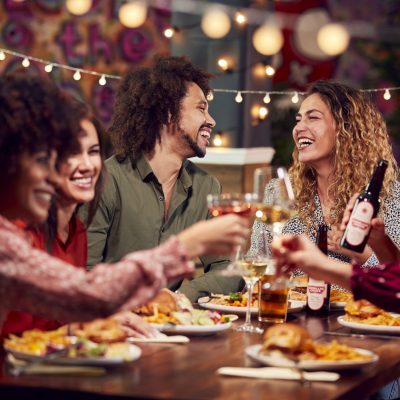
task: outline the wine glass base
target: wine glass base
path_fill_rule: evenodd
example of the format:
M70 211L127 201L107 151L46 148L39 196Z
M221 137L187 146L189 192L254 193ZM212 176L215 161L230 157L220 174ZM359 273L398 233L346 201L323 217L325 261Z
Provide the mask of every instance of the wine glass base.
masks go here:
M264 330L258 327L253 325L248 325L244 324L233 329L236 331L241 332L254 333L261 334L265 331Z

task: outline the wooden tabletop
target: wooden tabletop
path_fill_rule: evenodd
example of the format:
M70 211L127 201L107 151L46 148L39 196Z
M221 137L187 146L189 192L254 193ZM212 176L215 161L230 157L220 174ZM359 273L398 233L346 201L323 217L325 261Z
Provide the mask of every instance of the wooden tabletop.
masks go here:
M2 367L0 374L0 394L2 399L89 399L182 399L189 400L230 399L277 399L281 400L292 399L300 400L313 399L362 399L375 392L384 385L400 376L400 337L389 339L341 337L335 338L340 342L374 351L379 355L379 360L376 364L357 371L341 372L341 379L334 383L325 383L315 382L304 385L296 381L284 381L218 376L216 371L219 367L230 366L258 366L245 355L246 347L261 342L262 336L257 334L247 334L229 330L215 335L203 337L193 337L188 345L168 344L140 344L142 355L139 361L109 370L106 375L99 377L61 376L26 376L13 377L8 373L4 364L4 352L0 356ZM337 312L326 318L305 317L304 312L290 316L290 320L306 327L314 338L330 341L336 337L324 335L325 331L351 332L337 323Z

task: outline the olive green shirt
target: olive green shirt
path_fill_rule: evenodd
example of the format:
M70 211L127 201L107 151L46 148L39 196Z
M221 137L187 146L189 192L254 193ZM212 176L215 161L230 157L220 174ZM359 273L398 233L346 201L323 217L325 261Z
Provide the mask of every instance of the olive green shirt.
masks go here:
M96 213L93 220L88 229L88 268L92 267L101 262L116 262L130 252L152 248L163 242L171 236L180 232L200 220L208 219L210 215L207 207L206 196L210 193L218 193L222 190L219 182L214 178L188 160L184 160L172 195L167 220L164 219L164 197L161 185L158 181L146 159L141 155L134 166L129 158L121 163L113 156L105 162L109 176ZM226 267L228 259L219 257L201 257L205 272ZM196 281L205 282L201 277L184 284L190 293L190 298L194 300L203 293L196 294ZM217 288L209 287L210 292L220 288L220 283ZM224 291L231 291L231 283ZM212 285L213 278L206 286Z

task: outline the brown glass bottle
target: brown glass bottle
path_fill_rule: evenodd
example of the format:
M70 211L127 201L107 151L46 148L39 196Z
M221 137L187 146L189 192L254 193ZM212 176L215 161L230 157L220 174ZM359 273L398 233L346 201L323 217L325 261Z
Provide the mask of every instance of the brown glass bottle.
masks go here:
M306 311L308 315L323 316L328 316L330 309L330 295L331 285L325 281L317 280L313 279L309 277L308 281L307 290L307 298ZM327 243L327 234L329 229L327 225L323 224L318 227L317 238L317 244L319 248L324 254L328 254Z
M341 239L340 244L343 247L356 252L361 253L363 252L370 233L370 222L378 213L380 206L380 201L379 197L386 169L388 165L388 162L384 160L379 160L376 165L375 169L365 190L361 193L357 199L345 231Z

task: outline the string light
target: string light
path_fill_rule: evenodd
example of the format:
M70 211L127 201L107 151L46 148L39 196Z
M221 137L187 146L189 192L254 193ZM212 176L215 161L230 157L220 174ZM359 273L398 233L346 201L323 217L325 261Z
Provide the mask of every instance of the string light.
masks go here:
M102 75L99 79L98 83L100 83L98 84L102 86L106 85L107 82L106 79L105 75Z
M30 64L29 58L25 57L22 62L23 63L21 63L23 67L27 68L31 65Z
M212 142L215 147L219 147L222 146L223 142L222 137L222 133L218 132L214 135L214 137L212 141Z
M55 67L66 70L74 71L74 80L76 75L80 80L82 74L91 75L99 78L99 83L104 81L101 79L104 75L104 79L114 79L118 80L122 78L117 75L106 74L80 68L79 71L74 67L64 64L53 62L13 51L8 49L0 48L0 61L6 60L6 55L11 55L23 59L25 66L26 60L29 64L32 60L36 63L43 64L46 72ZM267 104L271 102L270 95L292 95L292 102L297 103L299 100L299 95L305 95L305 92L282 91L274 91L244 90L216 88L206 96L208 101L214 100L214 93L231 93L236 94L235 100L243 101L242 94L255 94L264 96L262 101ZM392 91L400 91L400 86L396 87L363 89L360 89L360 92L371 93L384 93L383 95L386 100L390 100Z
M229 68L229 64L227 60L223 58L220 58L217 62L218 66L222 69L220 70L227 71Z
M243 99L242 95L240 91L238 91L236 97L235 96L235 100L237 103L241 103L243 100Z
M240 25L242 25L246 23L247 22L247 18L245 14L239 11L238 10L235 14L235 21Z
M44 68L45 72L49 73L52 72L53 68L53 64L46 64Z
M76 70L76 71L73 76L73 79L77 81L79 81L81 78L81 74L79 70Z
M164 36L167 38L172 38L176 32L176 28L170 27L168 28L166 28L163 32Z
M258 117L260 120L264 120L267 116L269 112L267 108L268 107L261 106L260 108L259 106L258 113Z

